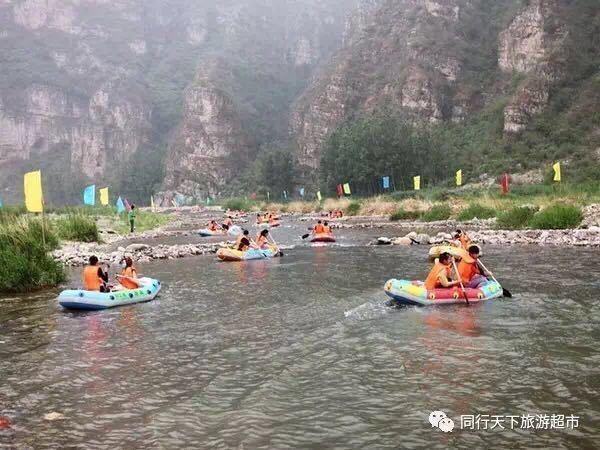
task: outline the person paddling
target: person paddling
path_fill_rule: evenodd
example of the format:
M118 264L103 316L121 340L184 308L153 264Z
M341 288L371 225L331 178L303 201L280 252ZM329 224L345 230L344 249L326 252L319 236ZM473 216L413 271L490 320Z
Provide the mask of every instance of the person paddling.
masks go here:
M319 234L324 233L324 228L321 220L318 220L317 224L314 226L313 231L314 234Z
M269 246L269 238L268 240L269 230L267 229L263 229L258 235L256 240L256 244L257 248L262 249L267 249Z
M83 275L84 290L91 291L110 292L110 288L108 285L108 266L106 272L99 265L98 258L94 255L89 258L89 264L84 268Z
M242 234L240 234L236 240L235 244L234 249L240 251L245 251L249 248L251 244L249 236L249 231L245 229Z
M463 249L468 251L468 250L471 245L471 241L469 237L466 233L459 229L455 232L454 238L460 242L460 247L461 245Z
M427 290L432 290L440 288L447 288L459 285L460 281L451 281L452 267L452 256L448 253L442 253L429 273L424 283Z
M137 271L133 265L133 261L131 257L124 257L125 266L120 275L116 276L121 285L127 289L136 289L140 287L140 284L137 280Z
M323 233L332 234L332 232L331 227L330 227L328 222L326 220L323 225Z
M480 267L478 261L480 253L480 248L476 245L470 245L467 250L469 254L468 257L462 258L458 265L458 271L463 282L466 288L477 288L488 281L488 279Z
M215 220L211 220L208 224L208 226L207 226L210 231L215 232L219 230L219 226L216 222Z

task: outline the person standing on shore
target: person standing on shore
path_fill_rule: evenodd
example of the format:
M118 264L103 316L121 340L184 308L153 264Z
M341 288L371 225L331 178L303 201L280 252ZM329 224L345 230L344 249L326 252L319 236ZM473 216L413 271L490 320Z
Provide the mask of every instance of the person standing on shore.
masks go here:
M132 203L131 208L128 214L128 218L130 226L130 233L133 233L135 228L135 218L136 220L135 205L133 204Z

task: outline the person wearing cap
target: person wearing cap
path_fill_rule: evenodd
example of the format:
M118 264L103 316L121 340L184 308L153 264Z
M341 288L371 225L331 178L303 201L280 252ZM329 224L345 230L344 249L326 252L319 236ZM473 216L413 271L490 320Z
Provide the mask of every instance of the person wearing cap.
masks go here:
M458 265L458 272L463 283L466 288L477 288L488 281L484 273L478 264L478 260L480 253L480 249L478 245L470 245L467 250L469 255L462 258Z

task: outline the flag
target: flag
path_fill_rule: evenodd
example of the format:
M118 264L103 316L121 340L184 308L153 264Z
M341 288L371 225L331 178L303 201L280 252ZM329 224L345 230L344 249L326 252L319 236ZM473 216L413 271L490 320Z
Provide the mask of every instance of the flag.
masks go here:
M457 186L461 186L462 184L462 171L461 169L456 172L456 184Z
M560 162L558 162L553 165L554 172L554 176L553 181L557 182L561 182L561 169Z
M29 172L24 175L24 185L25 201L26 207L29 212L43 212L43 196L41 180L41 171L37 171Z
M420 176L416 176L413 178L414 186L414 190L420 190L421 181L421 177Z
M153 212L155 210L155 206L153 197L151 194L150 205Z
M86 187L83 192L83 199L84 205L93 206L95 205L95 185L91 185L87 187Z
M284 199L287 199L288 195L286 189L285 191L284 189L283 194Z
M301 197L304 197L305 193L305 188L303 187L299 189L299 193Z
M349 183L345 183L343 186L344 193L347 195L351 195L351 191Z
M210 197L207 197L206 200L206 205L210 205Z
M107 186L106 188L99 189L100 197L100 201L101 205L106 206L109 204L109 191Z
M123 201L121 197L118 197L116 204L117 210L118 213L122 213L126 211L126 208Z
M342 184L338 184L336 187L336 191L338 196L340 197L343 196L343 188Z
M390 178L389 176L386 176L382 177L382 183L383 189L389 189L390 187Z
M501 178L501 180L500 184L502 193L505 194L509 192L509 175L508 173L504 173Z
M1 197L0 199L0 208L4 207L3 206L3 203Z
M124 206L127 211L130 211L131 210L131 206L127 199L126 198L122 201L124 202Z
M171 202L173 207L177 208L178 206L175 200L176 199L172 199Z
M319 202L320 201L322 200L322 196L320 191L318 191L316 195Z

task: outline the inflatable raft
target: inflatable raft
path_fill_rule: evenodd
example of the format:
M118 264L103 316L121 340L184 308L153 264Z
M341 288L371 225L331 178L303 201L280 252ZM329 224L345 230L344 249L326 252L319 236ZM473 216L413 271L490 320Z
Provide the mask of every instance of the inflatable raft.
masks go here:
M213 231L205 228L198 231L198 233L201 237L220 236L225 236L226 234L234 237L240 234L242 230L239 226L235 225L230 227L227 233L221 230Z
M461 247L449 245L438 245L430 248L429 253L429 258L432 259L438 258L442 253L448 253L452 256L457 259L464 259L472 262L473 260L465 249ZM478 246L480 250L480 256L483 254L481 249L482 248Z
M225 261L243 261L250 260L265 259L277 256L279 254L279 250L276 246L271 246L266 249L250 249L244 252L228 248L222 248L217 251L217 256L220 260Z
M423 306L452 304L459 303L466 303L462 289L459 287L437 289L429 291L424 286L423 282L419 281L415 281L392 279L386 282L384 288L386 294L399 304ZM503 295L503 290L500 284L494 281L489 281L476 289L465 288L465 292L470 303L475 303L500 297Z
M96 291L86 291L81 289L75 290L67 290L63 291L59 294L58 301L61 306L67 309L88 310L98 310L136 303L151 301L158 295L161 289L161 284L159 280L144 277L139 279L140 284L140 288L130 290L126 289L107 293L103 293Z
M321 242L336 242L335 236L331 233L316 233L310 241L316 243Z

